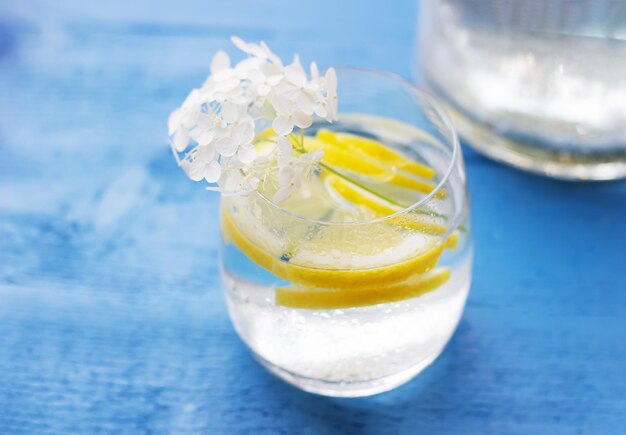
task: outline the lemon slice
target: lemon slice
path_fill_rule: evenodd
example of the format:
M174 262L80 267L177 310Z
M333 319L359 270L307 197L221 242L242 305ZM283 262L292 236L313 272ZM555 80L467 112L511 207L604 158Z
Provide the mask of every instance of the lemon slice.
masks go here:
M323 174L325 185L347 201L353 204L364 207L381 217L388 216L403 210L403 207L384 198L365 188L356 185L343 178L330 173ZM439 223L435 222L434 218L424 215L417 216L415 213L408 212L404 215L388 219L392 224L418 231L436 235L443 235L448 231L448 227ZM455 238L458 240L458 234Z
M442 267L423 274L416 275L403 282L368 290L356 289L352 290L320 289L305 287L294 285L276 288L276 304L285 307L305 309L331 309L359 307L400 301L417 297L434 290L447 282L450 276L450 268Z
M309 243L308 248L294 253L278 253L270 254L267 249L276 249L277 244L261 238L255 228L251 228L245 233L238 227L229 211L223 208L221 215L222 232L252 261L261 267L294 284L322 288L347 289L375 289L403 281L416 274L425 273L435 267L445 247L436 237L423 236L421 245L417 251L413 245L415 239L404 237L406 243L394 250L406 259L380 267L371 267L385 261L395 252L382 252L375 256L363 255L357 259L342 260L341 255L337 258L331 258L329 247L341 242L338 238L339 234L329 235L319 249L313 249ZM343 242L359 244L362 250L369 240L354 240L354 236ZM330 266L337 264L344 268L331 270ZM408 249L417 254L403 256ZM347 268L348 264L357 265L360 267ZM351 247L348 251L355 251ZM354 263L345 263L350 260Z
M425 181L418 179L413 176L400 173L385 164L354 151L353 147L344 147L342 143L336 142L329 142L316 138L308 136L304 136L302 145L307 152L315 150L322 149L324 153L322 158L322 162L337 168L341 168L350 172L372 178L378 181L428 194L434 190L436 185L429 181ZM439 198L443 198L447 195L445 190L440 190L434 195Z
M302 144L295 135L288 136L294 147L299 148L301 144L306 152L321 149L325 152L321 160L326 164L374 179L378 181L428 194L434 190L436 185L430 182L417 179L413 176L398 172L395 167L423 178L432 179L435 174L434 169L410 160L378 142L357 136L337 133L326 130L321 130L316 138L309 136L303 136ZM267 129L256 136L257 151L267 145L275 136L273 130ZM444 188L434 195L439 198L445 198L447 194ZM364 150L359 149L362 144Z
M408 158L387 146L377 141L359 136L351 134L335 132L329 130L323 129L317 132L316 137L321 140L327 143L337 144L355 154L361 155L392 167L398 168L417 176L428 179L433 179L436 173L434 169L426 165L414 161Z

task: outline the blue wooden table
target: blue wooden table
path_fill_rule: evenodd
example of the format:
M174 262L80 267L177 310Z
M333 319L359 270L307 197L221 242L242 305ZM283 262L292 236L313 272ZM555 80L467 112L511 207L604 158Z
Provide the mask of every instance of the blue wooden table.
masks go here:
M412 382L388 394L357 400L328 399L300 392L269 375L251 359L230 325L216 275L216 198L189 180L176 168L166 142L166 115L205 77L213 51L227 46L230 34L267 42L284 58L299 50L305 61L316 60L323 65L355 65L386 69L409 77L417 9L414 1L373 2L320 0L313 2L248 1L108 2L4 0L0 2L0 434L133 433L177 433L566 434L620 434L626 430L626 183L572 184L540 178L495 164L465 148L475 224L476 264L472 291L459 330L439 360Z

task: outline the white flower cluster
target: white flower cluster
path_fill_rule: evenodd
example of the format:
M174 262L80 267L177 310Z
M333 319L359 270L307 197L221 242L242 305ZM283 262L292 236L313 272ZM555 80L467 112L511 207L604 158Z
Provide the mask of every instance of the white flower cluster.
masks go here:
M279 188L274 200L279 201L287 198L321 157L321 153L295 153L288 137L295 127L306 128L312 125L314 115L331 122L337 118L337 78L334 69L330 68L321 76L315 63L310 64L310 78L296 55L291 65L284 66L279 57L272 53L265 43L252 44L233 36L232 43L249 56L232 67L228 56L223 50L215 54L211 63L211 73L201 88L193 89L180 107L170 114L168 128L175 156L190 178L196 181L204 180L218 185L210 189L228 193L247 193L256 189L263 174L259 174L259 167L268 168L267 156L258 160L253 141L259 130L271 124L277 138L277 159ZM180 159L178 153L185 153ZM265 160L260 166L259 160Z

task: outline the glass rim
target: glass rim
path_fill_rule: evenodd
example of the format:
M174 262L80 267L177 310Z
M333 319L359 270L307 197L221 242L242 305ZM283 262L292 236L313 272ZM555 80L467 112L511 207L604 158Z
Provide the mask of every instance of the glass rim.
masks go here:
M324 221L301 216L287 210L257 190L252 193L275 209L293 219L319 225L330 226L351 226L377 224L406 214L429 202L443 187L449 178L457 163L460 153L460 143L457 132L442 105L435 96L417 86L407 79L395 73L371 68L341 66L334 68L339 72L344 71L365 73L389 79L402 85L411 93L426 101L434 110L443 123L444 127L451 133L452 154L444 174L434 189L425 196L412 204L392 214L367 220L347 222ZM448 233L454 230L459 222L454 222L450 225Z

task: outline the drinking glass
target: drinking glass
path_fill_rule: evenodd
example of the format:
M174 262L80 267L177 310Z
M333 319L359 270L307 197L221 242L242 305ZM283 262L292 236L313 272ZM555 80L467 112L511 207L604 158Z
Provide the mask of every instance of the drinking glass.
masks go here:
M414 166L431 168L429 193L406 196L412 200L393 214L359 220L352 218L345 200L346 189L340 170L329 174L323 167L303 183L304 199L289 208L258 191L245 196L222 196L221 200L221 266L223 289L233 326L254 357L273 374L304 390L328 396L356 397L387 391L410 380L438 357L458 325L470 287L472 262L470 212L463 159L453 127L436 100L400 77L382 72L357 69L338 69L339 114L337 123L315 124L304 132L307 136L326 129L332 134L347 134L366 139L356 145L384 144L403 158L390 170L397 174ZM350 197L360 208L368 200L384 205L380 195ZM388 179L358 192L382 190ZM327 194L330 182L344 197ZM391 155L383 153L377 157L388 164Z
M421 4L417 66L427 87L443 99L456 127L470 145L491 158L540 174L571 180L606 180L626 177L626 2L610 0L487 0L423 0Z

